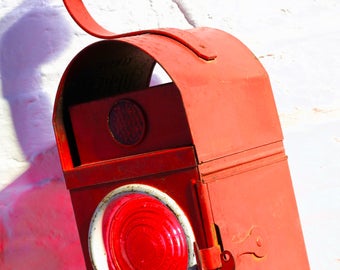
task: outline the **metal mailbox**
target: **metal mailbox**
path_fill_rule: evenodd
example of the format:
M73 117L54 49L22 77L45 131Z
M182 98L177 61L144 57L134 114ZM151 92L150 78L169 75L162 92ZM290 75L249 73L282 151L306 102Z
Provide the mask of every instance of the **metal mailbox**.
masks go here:
M87 32L103 39L82 50L70 63L61 80L56 97L53 120L57 144L67 187L70 192L87 269L221 269L225 270L276 269L309 269L299 218L284 148L282 142L283 138L268 76L261 64L245 45L234 37L220 30L205 28L187 30L159 29L116 35L100 27L87 12L81 1L64 1L70 13ZM151 87L150 80L155 64L159 64L168 74L173 82Z

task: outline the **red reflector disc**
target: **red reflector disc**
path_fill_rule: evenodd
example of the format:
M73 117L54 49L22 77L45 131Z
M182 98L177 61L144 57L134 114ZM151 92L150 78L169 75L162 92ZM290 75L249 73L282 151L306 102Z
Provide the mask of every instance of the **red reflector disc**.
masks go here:
M167 269L187 269L188 265L188 245L186 240L186 236L180 223L175 215L167 206L157 199L149 195L142 193L128 193L115 198L106 209L103 218L103 235L105 248L107 252L110 269L138 270Z
M123 99L114 104L109 114L109 127L114 139L119 143L123 145L132 146L138 144L143 138L145 133L146 127L146 123L145 118L141 109L137 104L130 100L126 99Z

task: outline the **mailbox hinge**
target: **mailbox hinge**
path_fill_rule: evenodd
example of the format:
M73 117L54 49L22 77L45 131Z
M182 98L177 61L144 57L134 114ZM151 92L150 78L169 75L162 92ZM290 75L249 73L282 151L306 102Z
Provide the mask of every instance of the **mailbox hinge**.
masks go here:
M211 270L222 269L221 247L218 242L215 225L213 219L213 217L210 206L209 193L207 187L207 185L201 182L197 182L196 185L199 201L203 223L203 227L205 232L206 240L206 247L200 249L196 242L194 248L198 266L198 270Z
M222 268L221 255L221 251L220 246L215 246L208 248L203 249L199 249L196 243L195 244L195 252L197 263L197 265L199 270L213 270L220 269Z

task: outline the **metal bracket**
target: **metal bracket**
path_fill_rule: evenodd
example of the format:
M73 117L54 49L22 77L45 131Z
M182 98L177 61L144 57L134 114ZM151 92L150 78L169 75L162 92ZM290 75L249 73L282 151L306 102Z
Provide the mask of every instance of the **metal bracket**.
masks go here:
M221 251L220 246L215 246L208 248L203 249L199 249L197 243L194 243L194 247L198 268L198 269L203 270L210 270L221 269L222 265L221 258Z

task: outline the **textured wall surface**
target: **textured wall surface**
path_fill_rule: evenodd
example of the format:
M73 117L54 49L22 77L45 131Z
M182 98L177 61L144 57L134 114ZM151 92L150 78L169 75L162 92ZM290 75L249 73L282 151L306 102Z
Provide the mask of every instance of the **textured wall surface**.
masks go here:
M236 36L250 48L263 64L270 76L285 138L285 142L308 253L311 269L340 269L340 84L339 80L340 66L340 3L336 0L269 1L233 0L196 1L184 0L130 0L120 1L100 0L94 1L86 0L86 4L98 21L114 32L124 32L149 28L166 27L189 28L203 26L219 28ZM60 78L70 60L85 46L97 40L85 33L72 21L61 0L0 0L0 231L0 269L85 269L69 196L65 186L56 149L51 120L54 98Z

